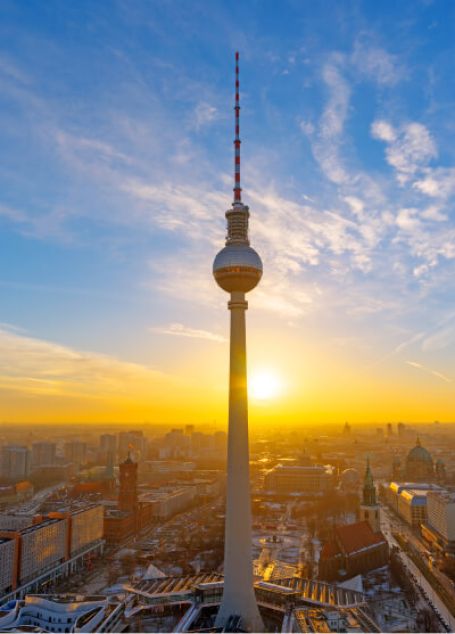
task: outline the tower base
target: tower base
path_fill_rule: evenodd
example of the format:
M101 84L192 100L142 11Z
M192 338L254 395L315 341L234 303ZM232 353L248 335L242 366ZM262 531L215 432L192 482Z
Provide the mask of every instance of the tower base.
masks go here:
M233 597L223 597L215 622L216 627L224 628L226 632L241 631L256 633L264 632L264 625L256 602L253 587L250 593L246 593Z

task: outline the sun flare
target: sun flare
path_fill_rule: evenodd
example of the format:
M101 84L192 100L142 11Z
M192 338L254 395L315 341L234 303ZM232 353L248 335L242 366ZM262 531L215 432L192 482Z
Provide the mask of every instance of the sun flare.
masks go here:
M253 372L249 380L249 393L253 399L260 400L269 400L278 397L282 391L283 387L281 378L272 370L263 370Z

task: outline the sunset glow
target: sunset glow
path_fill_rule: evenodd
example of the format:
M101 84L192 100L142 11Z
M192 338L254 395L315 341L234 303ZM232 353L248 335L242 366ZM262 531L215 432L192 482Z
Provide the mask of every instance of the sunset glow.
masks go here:
M281 378L276 373L271 370L260 370L253 373L249 380L249 393L252 398L261 401L275 399L281 395L283 390L283 386Z

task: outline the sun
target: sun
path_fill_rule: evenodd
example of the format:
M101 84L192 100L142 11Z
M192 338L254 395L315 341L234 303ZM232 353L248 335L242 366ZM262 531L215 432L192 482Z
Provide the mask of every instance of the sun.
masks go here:
M278 397L282 391L282 382L277 373L271 370L262 370L258 371L254 371L249 380L249 393L252 398L258 400L269 400Z

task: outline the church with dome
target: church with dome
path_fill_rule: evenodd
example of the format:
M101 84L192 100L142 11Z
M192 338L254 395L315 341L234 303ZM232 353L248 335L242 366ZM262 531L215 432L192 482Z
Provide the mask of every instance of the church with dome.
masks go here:
M420 439L417 438L416 446L410 450L406 458L405 467L405 476L408 481L418 482L429 481L433 481L435 474L433 459L429 451L421 445Z
M418 437L415 445L407 454L404 464L402 464L397 456L393 459L392 468L392 478L396 480L405 480L409 482L434 482L443 483L445 480L445 465L441 459L434 461L431 454L421 443Z

